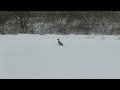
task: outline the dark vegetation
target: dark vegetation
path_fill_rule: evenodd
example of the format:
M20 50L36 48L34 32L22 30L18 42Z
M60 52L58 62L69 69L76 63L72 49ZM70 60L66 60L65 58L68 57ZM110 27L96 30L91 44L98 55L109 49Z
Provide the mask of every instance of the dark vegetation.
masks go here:
M120 11L0 11L0 34L4 35L7 34L42 34L40 35L49 34L61 34L65 35L70 34L83 34L87 35L92 34L96 34L115 35L120 35Z

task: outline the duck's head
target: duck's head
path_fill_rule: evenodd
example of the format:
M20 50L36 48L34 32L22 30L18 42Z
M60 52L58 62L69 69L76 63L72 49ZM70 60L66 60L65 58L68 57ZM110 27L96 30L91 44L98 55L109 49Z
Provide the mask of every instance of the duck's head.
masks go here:
M57 40L59 40L58 38Z

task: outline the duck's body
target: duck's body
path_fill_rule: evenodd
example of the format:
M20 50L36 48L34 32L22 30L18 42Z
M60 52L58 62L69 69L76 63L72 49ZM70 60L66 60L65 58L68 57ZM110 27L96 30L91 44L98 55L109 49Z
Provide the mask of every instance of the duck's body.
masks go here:
M61 46L63 46L62 42L59 41L59 39L56 40L58 40L58 44Z

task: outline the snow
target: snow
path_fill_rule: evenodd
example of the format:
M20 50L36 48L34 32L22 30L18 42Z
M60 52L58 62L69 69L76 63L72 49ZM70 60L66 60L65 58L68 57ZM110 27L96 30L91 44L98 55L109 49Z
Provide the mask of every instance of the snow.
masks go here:
M120 36L108 35L98 35L100 36L92 35L41 35L31 35L27 34L23 35L19 34L21 35L0 35L0 78L3 79L113 79L120 78L120 41L118 40ZM60 40L64 45L63 47L58 45L57 41L58 37Z

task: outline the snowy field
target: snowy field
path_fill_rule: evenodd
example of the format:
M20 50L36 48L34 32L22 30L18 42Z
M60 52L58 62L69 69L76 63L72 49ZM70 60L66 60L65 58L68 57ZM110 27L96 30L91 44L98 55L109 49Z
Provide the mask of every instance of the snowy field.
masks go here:
M120 40L118 40L120 36L104 35L105 36L85 35L65 35L67 36L61 35L28 35L24 34L26 35L0 35L0 79L114 79L119 78L120 80ZM60 40L64 45L63 47L59 46L57 42L58 37Z

